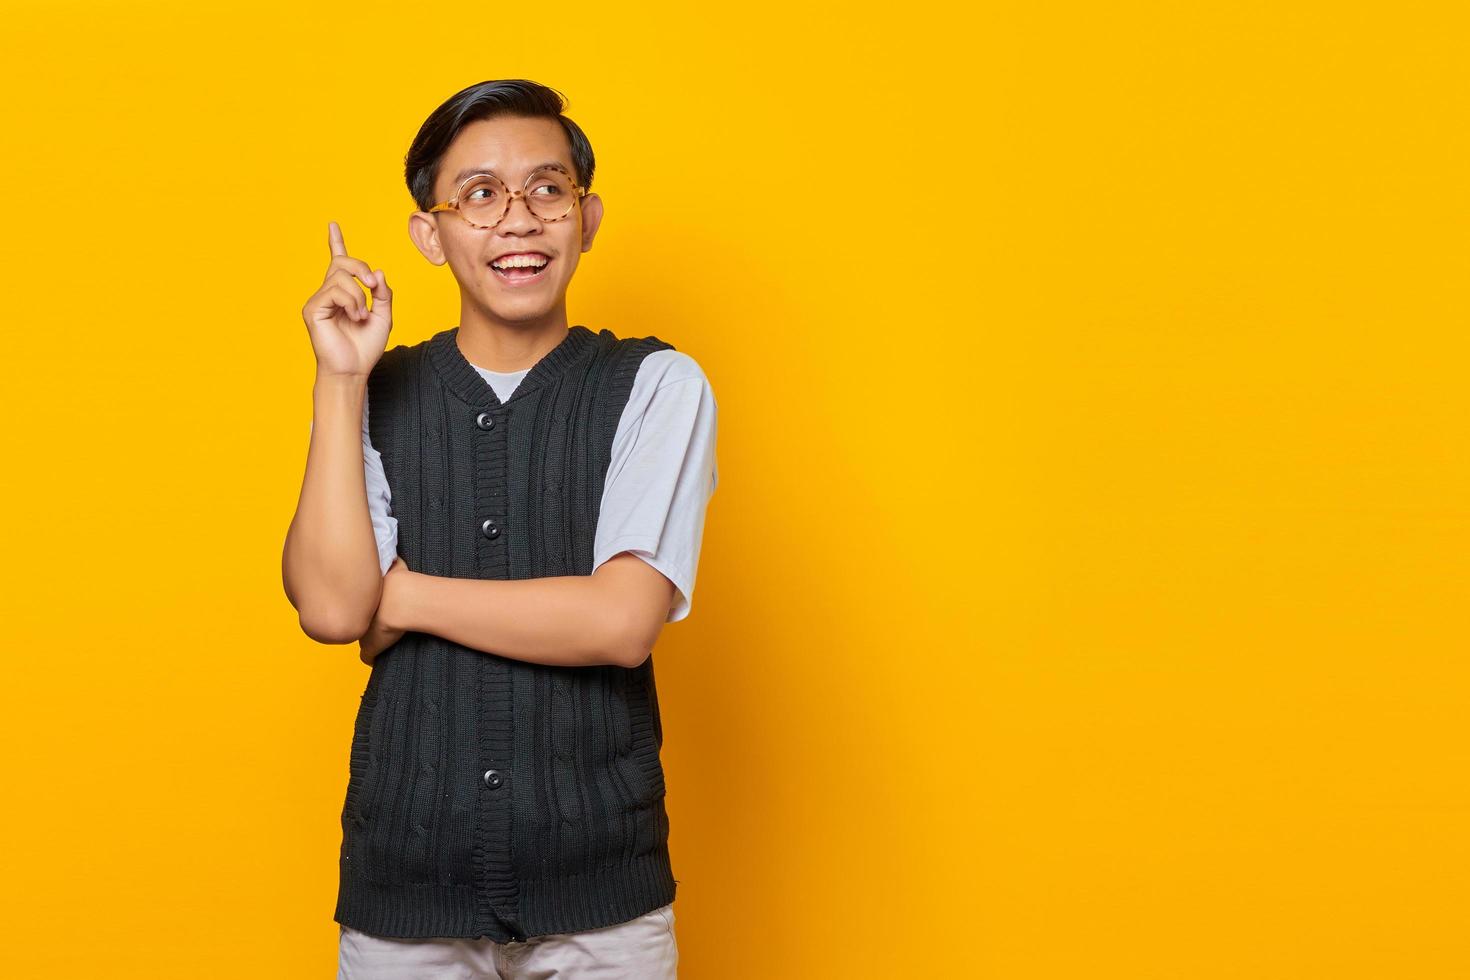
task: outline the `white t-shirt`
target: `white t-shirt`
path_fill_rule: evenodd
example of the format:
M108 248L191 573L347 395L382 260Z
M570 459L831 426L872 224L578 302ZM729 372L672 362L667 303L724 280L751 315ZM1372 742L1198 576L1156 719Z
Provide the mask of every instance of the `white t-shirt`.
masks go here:
M676 589L666 622L676 622L690 613L707 504L717 485L716 433L717 406L710 383L693 357L680 351L665 349L644 356L614 435L594 545L593 569L624 551L632 552L666 576ZM371 444L368 423L369 406L365 397L363 420L365 476L369 507L383 574L397 555L397 522L392 513L390 490L378 451ZM531 369L507 373L493 372L472 364L504 402Z

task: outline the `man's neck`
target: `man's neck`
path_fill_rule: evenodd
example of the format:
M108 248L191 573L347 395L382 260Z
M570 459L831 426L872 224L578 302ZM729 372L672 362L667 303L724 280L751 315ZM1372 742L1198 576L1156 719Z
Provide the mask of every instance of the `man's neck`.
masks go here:
M565 309L561 308L540 322L508 323L471 315L463 309L456 342L462 354L473 365L496 373L511 373L531 368L565 339L568 328Z

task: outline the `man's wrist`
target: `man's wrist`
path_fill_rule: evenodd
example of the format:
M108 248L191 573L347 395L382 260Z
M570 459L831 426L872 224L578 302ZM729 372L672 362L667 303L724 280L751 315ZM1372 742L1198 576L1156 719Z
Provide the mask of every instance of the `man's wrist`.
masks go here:
M313 385L315 391L329 391L365 389L368 382L368 375L331 373L318 372L315 376Z
M380 603L379 618L388 628L407 632L418 628L420 601L425 580L430 577L409 570L401 566L385 578L383 594Z

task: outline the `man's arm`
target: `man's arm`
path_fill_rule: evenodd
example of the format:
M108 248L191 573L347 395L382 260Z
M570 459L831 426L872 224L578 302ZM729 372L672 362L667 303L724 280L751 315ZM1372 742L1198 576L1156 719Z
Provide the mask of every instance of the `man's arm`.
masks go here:
M321 285L301 310L312 344L317 370L313 391L314 417L303 486L282 553L283 589L298 614L303 631L320 642L346 644L361 637L371 621L383 588L377 546L366 494L363 437L367 380L384 351L392 320L392 292L382 272L347 254L338 224L329 221L329 267ZM364 285L371 289L372 305L369 310L361 292Z
M636 555L623 553L601 564L592 575L546 577L517 580L483 580L422 575L403 568L392 568L383 582L383 594L374 623L389 629L431 633L473 649L524 661L561 666L617 665L634 668L647 658L661 632L674 596L675 584Z
M302 631L319 642L338 644L352 643L364 634L382 593L382 573L366 495L361 429L366 382L365 378L318 377L313 391L314 415L305 474L297 508L286 537L282 559L283 581L287 597L298 612Z

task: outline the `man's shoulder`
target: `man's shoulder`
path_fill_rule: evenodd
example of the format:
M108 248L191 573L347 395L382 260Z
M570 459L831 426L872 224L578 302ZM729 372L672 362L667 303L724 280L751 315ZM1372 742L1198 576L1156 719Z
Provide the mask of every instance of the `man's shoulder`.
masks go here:
M385 359L390 356L397 358L407 356L411 353L420 353L426 350L443 335L451 332L453 327L427 337L415 343L409 344L400 343L386 349L382 355Z
M699 381L707 385L708 379L702 367L696 358L686 352L668 348L653 351L646 356L640 366L639 381L657 388L684 381Z
M619 336L605 327L597 333L606 350L622 357L634 356L638 358L637 381L640 387L649 384L656 388L672 382L697 379L709 383L706 375L697 359L688 352L680 350L671 342L654 334Z
M431 345L441 336L436 334L411 344L400 343L386 349L370 373L370 381L376 380L380 383L390 372L397 371L405 365L421 360Z

